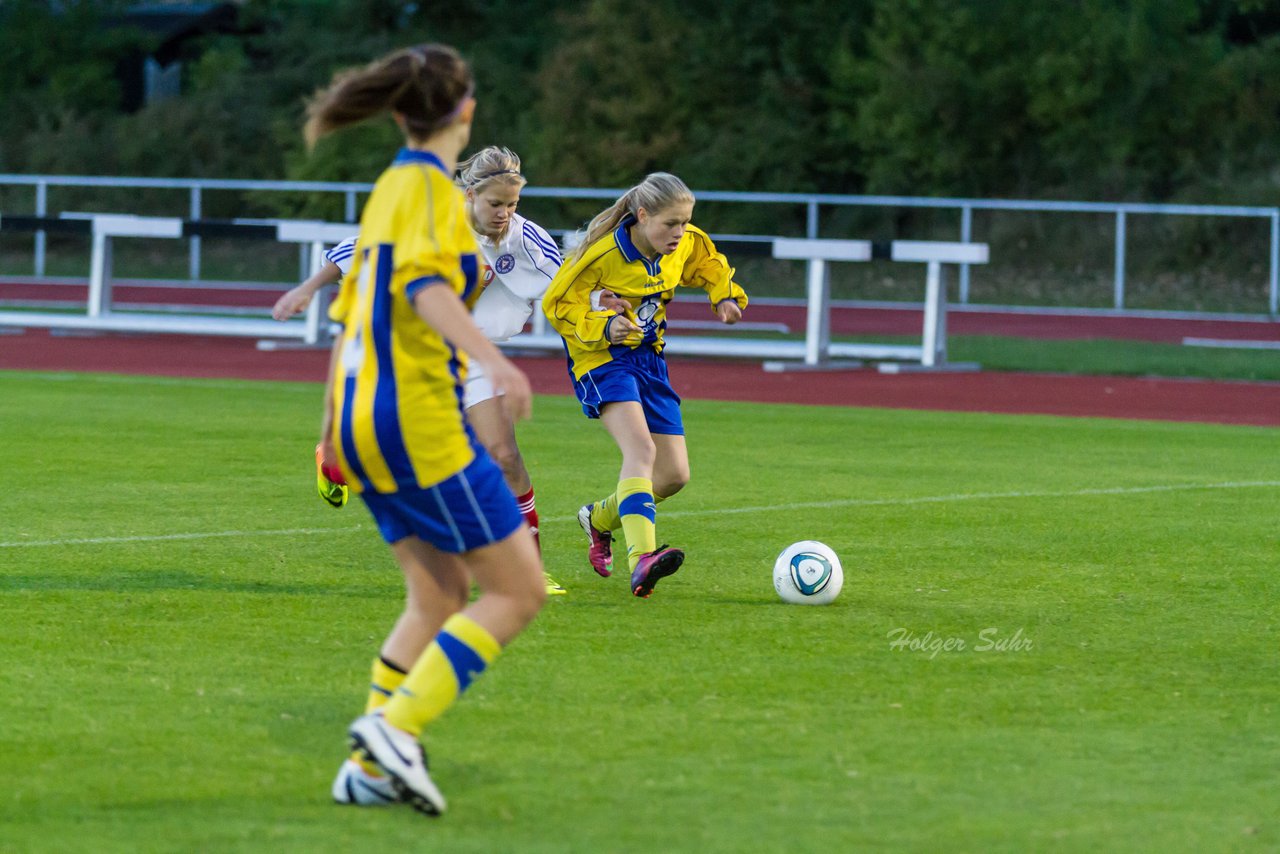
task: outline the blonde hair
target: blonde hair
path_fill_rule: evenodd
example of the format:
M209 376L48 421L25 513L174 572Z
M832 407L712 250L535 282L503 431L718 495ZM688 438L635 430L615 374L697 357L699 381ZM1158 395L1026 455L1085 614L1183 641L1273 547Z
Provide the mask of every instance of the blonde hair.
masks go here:
M639 210L643 208L647 213L654 214L680 202L695 202L694 195L681 179L669 173L658 172L647 175L641 183L628 190L611 206L592 219L567 262L579 259L592 244L615 229L629 215L638 217Z
M316 93L308 104L304 136L310 148L325 134L385 112L395 112L402 116L407 132L413 139L424 140L451 123L457 116L475 89L471 70L455 49L443 44L423 44L391 53L364 67L336 74L328 87Z
M476 153L458 165L456 182L463 190L471 190L478 193L491 184L498 183L523 189L528 180L521 174L521 160L515 153L504 147L489 146Z

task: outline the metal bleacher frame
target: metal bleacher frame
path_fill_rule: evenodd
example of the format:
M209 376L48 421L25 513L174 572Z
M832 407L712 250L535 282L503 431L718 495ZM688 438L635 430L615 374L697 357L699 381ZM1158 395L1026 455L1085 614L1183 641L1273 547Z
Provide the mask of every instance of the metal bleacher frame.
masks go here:
M218 235L233 235L308 245L313 270L322 263L324 248L354 234L355 225L304 221L252 222L185 221L179 218L100 214L57 218L0 216L0 228L13 231L54 231L88 234L92 240L88 297L85 313L24 311L0 311L0 327L22 328L29 327L101 332L160 333L294 340L309 346L325 346L328 338L327 324L323 322L321 300L313 300L302 319L283 322L268 319L118 310L113 302L112 241L122 238L176 238Z
M916 241L781 239L754 242L753 250L768 249L774 258L805 261L807 268L807 321L804 341L735 337L724 333L714 336L673 336L666 344L670 354L764 360L765 370L835 370L860 366L865 359L879 362L882 372L895 373L916 370L973 370L977 366L947 362L946 327L947 292L942 264L980 264L988 262L987 244ZM0 328L39 327L97 332L182 334L258 338L260 349L281 349L293 346L325 347L331 342L323 314L324 299L313 299L302 319L282 322L239 316L219 316L206 310L196 313L120 310L113 302L112 242L130 238L186 238L206 236L236 236L300 244L309 248L310 269L319 269L325 248L350 236L357 227L351 224L298 221L209 221L113 214L92 214L57 217L0 217L0 230L59 231L88 234L92 241L88 298L85 312L0 311ZM927 264L921 344L915 345L832 343L830 332L829 263L862 262L874 259ZM531 331L514 337L503 345L517 350L561 351L561 338L548 330L540 311L535 313Z

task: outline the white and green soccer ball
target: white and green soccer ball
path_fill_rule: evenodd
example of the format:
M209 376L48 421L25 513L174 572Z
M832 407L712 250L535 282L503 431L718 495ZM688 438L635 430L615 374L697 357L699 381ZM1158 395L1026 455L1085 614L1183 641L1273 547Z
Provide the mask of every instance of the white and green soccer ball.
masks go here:
M843 572L841 564L835 552L823 543L809 540L795 543L784 549L775 562L773 574L775 588L779 596L787 603L817 605L828 604L837 598L843 586Z

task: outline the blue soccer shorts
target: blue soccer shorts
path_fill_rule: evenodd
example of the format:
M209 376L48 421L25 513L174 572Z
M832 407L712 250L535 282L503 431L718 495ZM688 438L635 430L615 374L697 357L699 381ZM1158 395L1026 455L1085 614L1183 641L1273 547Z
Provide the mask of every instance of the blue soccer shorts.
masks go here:
M602 407L611 402L636 401L641 404L649 430L652 434L685 435L680 408L680 398L670 385L665 357L646 346L634 349L622 346L614 346L609 349L614 357L613 361L584 373L581 379L574 379L574 388L584 413L590 418L599 418Z
M374 518L385 541L390 545L409 536L416 536L445 552L460 553L504 540L520 527L524 520L499 468L483 448L476 446L476 457L466 468L446 480L427 488L403 488L395 493L362 492L361 496Z

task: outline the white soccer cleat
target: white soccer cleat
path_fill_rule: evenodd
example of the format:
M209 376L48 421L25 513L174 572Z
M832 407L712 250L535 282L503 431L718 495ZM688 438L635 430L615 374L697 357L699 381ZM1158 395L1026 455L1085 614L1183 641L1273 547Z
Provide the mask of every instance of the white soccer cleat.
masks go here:
M447 807L445 798L430 778L425 752L416 737L387 723L380 714L372 713L356 719L348 729L353 748L384 770L399 798L419 811L432 816L443 814Z
M390 777L374 777L368 774L356 760L347 759L341 767L333 783L332 792L333 799L337 804L360 806L387 806L400 802L400 797L395 790Z

